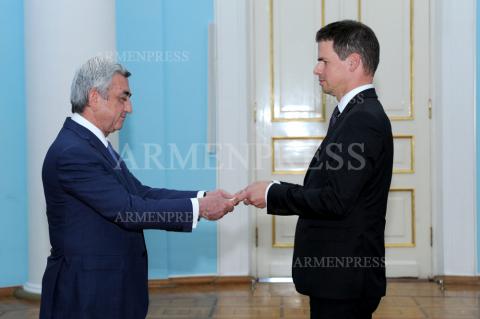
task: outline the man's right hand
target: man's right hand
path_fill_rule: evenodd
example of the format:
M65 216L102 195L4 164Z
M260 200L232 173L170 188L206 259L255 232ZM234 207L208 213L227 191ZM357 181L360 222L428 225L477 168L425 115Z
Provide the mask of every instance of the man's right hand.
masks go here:
M226 214L233 211L235 207L238 203L233 196L226 196L230 194L223 191L217 191L213 192L208 192L206 197L197 199L199 200L199 212L200 216L208 220L217 220L221 218Z

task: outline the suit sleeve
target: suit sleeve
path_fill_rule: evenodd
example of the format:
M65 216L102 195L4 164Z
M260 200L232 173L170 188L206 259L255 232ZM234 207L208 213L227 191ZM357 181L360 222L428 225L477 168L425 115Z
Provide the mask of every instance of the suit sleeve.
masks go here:
M181 199L196 198L198 191L186 191L176 190L161 188L153 188L143 185L129 170L128 173L134 182L136 187L139 192L139 194L142 198L157 199Z
M57 169L59 181L65 191L94 210L108 220L125 228L133 230L148 229L158 229L188 232L192 230L192 204L189 198L169 199L156 199L130 194L126 188L118 181L113 172L109 171L100 160L86 150L76 147L72 147L63 151L57 159Z
M363 189L372 176L374 169L383 149L384 134L381 129L381 124L373 117L363 112L349 118L344 130L339 135L336 142L325 145L328 159L321 162L321 166L314 168L326 170L326 180L321 187L305 189L303 186L285 183L272 185L268 193L268 213L279 215L297 215L307 218L339 218L347 216L355 205Z

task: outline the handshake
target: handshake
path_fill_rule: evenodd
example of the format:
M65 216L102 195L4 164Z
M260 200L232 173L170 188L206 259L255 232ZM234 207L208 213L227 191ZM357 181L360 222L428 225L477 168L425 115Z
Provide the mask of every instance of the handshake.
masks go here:
M262 181L260 182L256 182L250 185L233 195L221 189L210 192L207 192L206 196L199 199L199 216L208 220L218 220L228 213L233 211L235 206L242 202L246 205L253 205L258 208L266 208L265 196L266 188L270 185L271 181Z

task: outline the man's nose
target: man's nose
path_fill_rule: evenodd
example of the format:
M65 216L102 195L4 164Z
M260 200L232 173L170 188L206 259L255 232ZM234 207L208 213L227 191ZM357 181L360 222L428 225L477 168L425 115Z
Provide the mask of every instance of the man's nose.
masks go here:
M321 67L320 64L318 64L314 67L313 72L315 75L320 75L322 70L321 71Z
M132 104L131 100L130 99L126 102L125 111L125 112L130 113L133 111Z

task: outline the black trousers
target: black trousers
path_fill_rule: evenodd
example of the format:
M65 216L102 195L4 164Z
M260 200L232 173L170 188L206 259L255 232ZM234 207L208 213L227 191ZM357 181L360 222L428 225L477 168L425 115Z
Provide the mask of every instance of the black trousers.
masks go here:
M310 309L311 319L371 319L373 313L379 305L381 298L364 299L342 300L321 299L319 298L310 297Z

